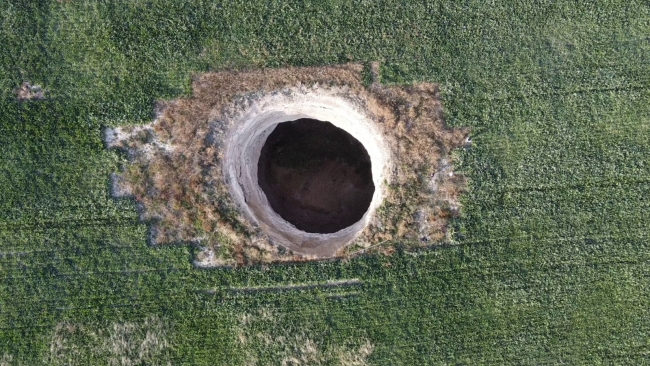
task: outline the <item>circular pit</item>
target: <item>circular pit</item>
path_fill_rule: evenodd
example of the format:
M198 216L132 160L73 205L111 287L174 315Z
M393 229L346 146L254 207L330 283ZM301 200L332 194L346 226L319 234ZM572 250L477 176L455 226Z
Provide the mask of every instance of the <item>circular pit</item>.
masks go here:
M274 242L295 252L320 258L332 257L341 248L351 243L369 223L382 201L386 174L390 169L390 152L374 122L358 104L351 100L337 95L338 91L301 91L274 93L252 102L244 113L236 116L232 122L235 127L227 136L223 163L226 182L235 201L246 217Z
M258 181L267 198L272 209L284 219L299 229L311 233L333 233L350 226L361 219L370 206L374 191L370 158L364 146L350 134L328 122L307 118L279 123L268 137L261 151L258 163Z

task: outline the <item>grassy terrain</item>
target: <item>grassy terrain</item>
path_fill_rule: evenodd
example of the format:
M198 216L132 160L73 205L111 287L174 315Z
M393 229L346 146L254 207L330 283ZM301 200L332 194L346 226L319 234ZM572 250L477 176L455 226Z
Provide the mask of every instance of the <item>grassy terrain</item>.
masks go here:
M589 5L564 1L506 1L494 6L484 1L229 1L124 1L109 3L85 1L7 1L0 6L0 365L67 364L275 364L294 359L305 364L367 362L371 364L650 364L650 55L650 5L644 1L600 1ZM201 270L191 266L191 247L152 248L146 245L147 227L138 222L134 202L109 198L107 176L125 162L124 157L105 150L101 137L102 127L151 120L154 100L188 95L192 73L229 68L324 64L381 60L383 83L430 81L442 84L448 123L472 127L474 146L460 155L472 186L464 201L463 217L454 223L456 244L386 257L370 256L349 261L255 268ZM48 90L48 101L17 102L11 91L25 80ZM327 281L353 279L350 286L327 286Z

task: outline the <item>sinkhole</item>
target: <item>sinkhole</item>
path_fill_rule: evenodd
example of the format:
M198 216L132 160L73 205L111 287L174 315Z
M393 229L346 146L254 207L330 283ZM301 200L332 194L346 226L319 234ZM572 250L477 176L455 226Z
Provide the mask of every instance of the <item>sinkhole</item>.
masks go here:
M347 97L343 97L336 91L313 90L296 93L274 93L253 102L240 114L234 115L233 127L225 137L226 142L223 156L224 178L229 187L231 196L246 219L250 221L256 234L267 236L274 244L282 246L296 253L322 258L334 256L338 250L354 241L373 219L375 211L382 203L386 174L390 167L390 151L380 130L364 109Z
M270 206L278 215L298 229L310 233L333 233L350 226L359 221L368 210L375 190L372 173L370 156L362 144L346 131L329 122L308 118L279 123L268 136L260 152L257 173L258 184L265 194Z

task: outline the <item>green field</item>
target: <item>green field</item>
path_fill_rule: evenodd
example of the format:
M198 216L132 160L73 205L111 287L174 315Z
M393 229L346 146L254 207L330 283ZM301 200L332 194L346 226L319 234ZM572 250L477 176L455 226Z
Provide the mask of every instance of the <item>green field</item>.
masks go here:
M183 0L173 1L3 0L0 9L0 365L122 365L353 364L394 365L465 364L650 364L650 2L633 0L586 2L552 1L365 1ZM152 121L154 101L189 95L192 74L213 70L381 61L383 83L437 82L442 87L447 123L472 128L473 148L458 153L470 182L461 217L454 222L454 243L424 250L330 262L235 269L201 270L192 265L193 250L190 246L148 247L147 226L139 222L134 201L110 198L108 176L127 162L124 156L105 149L101 134L103 127ZM47 100L19 102L12 91L26 80L47 90ZM327 281L352 281L335 286Z

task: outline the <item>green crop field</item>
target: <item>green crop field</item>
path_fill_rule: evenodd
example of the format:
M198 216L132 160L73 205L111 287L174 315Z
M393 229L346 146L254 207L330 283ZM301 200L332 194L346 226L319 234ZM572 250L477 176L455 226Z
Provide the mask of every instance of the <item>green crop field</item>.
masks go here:
M155 0L107 1L3 0L0 9L0 365L280 365L573 364L650 364L650 3L641 0L569 1L395 1ZM369 255L350 260L231 269L200 269L192 265L194 250L189 246L152 247L147 244L147 226L139 222L135 202L110 197L108 176L127 162L125 156L106 149L101 134L105 127L152 121L154 102L189 95L192 75L211 70L332 64L381 61L382 82L398 84L425 81L440 83L448 124L471 127L472 148L457 153L471 185L463 200L462 216L453 222L454 242L413 252L397 252L391 256ZM45 89L45 100L18 101L14 90L26 81Z

